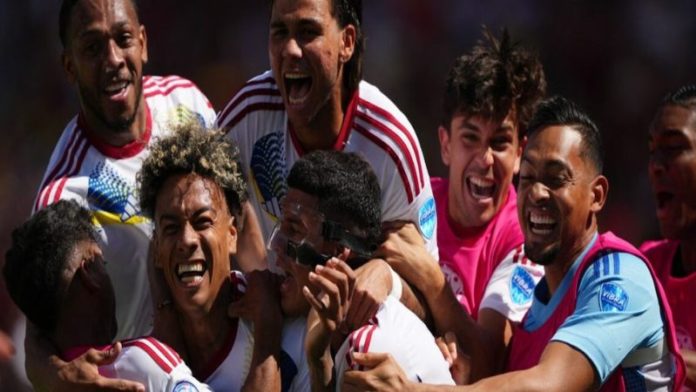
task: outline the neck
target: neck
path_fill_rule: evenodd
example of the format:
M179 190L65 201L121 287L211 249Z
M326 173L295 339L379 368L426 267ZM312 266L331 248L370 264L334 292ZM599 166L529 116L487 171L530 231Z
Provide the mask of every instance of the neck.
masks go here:
M696 271L696 242L686 240L688 241L680 241L680 245L681 261L682 267L684 271L687 275L691 273Z
M549 264L544 266L545 276L548 286L550 295L553 295L563 280L577 258L581 255L583 251L592 240L596 231L596 224L593 223L591 228L584 233L582 238L566 251L561 250L556 258Z
M88 128L94 135L105 143L112 146L119 147L126 145L134 141L139 140L144 136L147 126L147 112L146 105L141 97L132 123L127 128L121 129L117 129L107 124L100 118L90 111L83 110L82 114L85 122Z
M296 136L298 140L305 152L310 152L316 150L328 150L332 148L336 141L340 133L350 99L350 97L344 98L340 90L331 96L326 104L311 118L305 121L291 121Z
M227 309L228 301L224 300L230 298L229 284L225 284L220 290L216 299L212 306L208 311L193 312L178 309L179 321L183 334L187 357L186 360L191 362L189 364L195 374L201 371L210 361L215 353L221 349L225 342L228 334L232 325L232 321L227 314Z

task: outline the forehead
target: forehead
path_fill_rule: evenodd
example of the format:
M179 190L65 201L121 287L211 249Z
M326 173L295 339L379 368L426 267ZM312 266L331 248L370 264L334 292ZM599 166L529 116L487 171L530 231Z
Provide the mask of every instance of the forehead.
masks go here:
M666 105L658 113L650 129L650 134L656 136L661 133L677 131L689 134L692 137L696 137L696 108L687 108L676 105Z
M462 110L460 110L453 115L451 122L452 127L456 128L464 126L470 127L473 126L475 130L482 130L489 129L500 132L514 131L516 130L516 126L514 114L512 110L502 119L496 119L479 114L469 114Z
M308 210L318 211L319 204L319 200L317 197L295 188L289 188L287 193L283 200L283 204L289 204L298 205Z
M71 13L69 30L73 35L78 34L86 30L94 29L101 25L107 25L104 27L109 27L116 24L131 24L136 25L139 23L136 11L131 0L83 0L76 3Z
M285 21L285 22L294 20L311 19L321 22L335 18L331 11L332 5L331 0L274 0L271 15L271 23Z
M547 161L562 161L569 165L575 166L582 164L583 160L581 156L582 138L581 134L574 129L568 126L550 126L533 133L529 138L523 154L523 161L531 163L543 163Z
M179 213L192 213L201 208L206 208L218 211L226 210L224 194L218 185L212 181L195 174L177 174L167 178L160 189L157 195L155 210L155 216L161 216L162 214Z

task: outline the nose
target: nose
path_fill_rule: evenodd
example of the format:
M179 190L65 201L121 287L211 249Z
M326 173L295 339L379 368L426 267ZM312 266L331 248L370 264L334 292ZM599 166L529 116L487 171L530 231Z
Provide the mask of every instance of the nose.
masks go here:
M545 185L540 182L535 182L529 190L528 195L529 200L534 204L538 204L543 201L549 199L549 189Z
M182 253L186 255L191 253L198 247L199 243L198 236L196 232L192 226L188 222L183 228L180 233L177 243L177 250Z
M486 146L481 150L477 156L477 160L479 161L482 167L487 168L493 165L493 151L491 147L490 146Z
M283 56L286 58L302 58L302 50L299 44L295 38L288 38L283 47Z
M658 149L650 154L648 164L648 172L651 177L655 177L663 174L668 168L665 158L662 153Z
M110 40L107 46L106 61L107 65L112 69L118 69L124 65L125 63L124 59L123 50L114 40Z

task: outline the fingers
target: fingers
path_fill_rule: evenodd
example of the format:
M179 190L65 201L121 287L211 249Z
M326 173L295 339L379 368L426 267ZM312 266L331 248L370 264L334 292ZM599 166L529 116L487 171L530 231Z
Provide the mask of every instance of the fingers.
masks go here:
M447 348L453 361L453 362L457 360L459 353L458 341L455 334L450 331L445 334L445 340Z
M132 381L120 379L112 379L101 377L96 381L96 386L99 391L120 392L145 392L145 387L141 384Z
M310 273L310 281L317 284L323 291L330 295L336 292L337 299L335 300L343 306L349 301L350 297L348 278L346 274L336 269L319 265L317 265L315 269L316 273Z
M347 313L346 318L347 323L351 330L368 323L371 318L377 313L380 303L378 302L366 292L361 290L356 290L354 294Z
M113 363L120 354L122 349L122 346L120 342L116 342L118 343L113 344L110 349L101 351L96 349L91 349L87 351L84 355L85 360L89 363L98 366L107 365Z
M441 352L444 358L450 367L453 365L454 361L451 354L446 342L445 341L442 337L438 337L437 339L436 337L436 344L438 348Z
M303 286L302 291L305 298L309 303L311 307L315 310L320 317L325 318L326 316L326 312L327 306L314 295L307 286Z
M365 353L353 352L352 355L354 362L362 366L369 368L374 368L383 363L389 361L391 357L389 353Z

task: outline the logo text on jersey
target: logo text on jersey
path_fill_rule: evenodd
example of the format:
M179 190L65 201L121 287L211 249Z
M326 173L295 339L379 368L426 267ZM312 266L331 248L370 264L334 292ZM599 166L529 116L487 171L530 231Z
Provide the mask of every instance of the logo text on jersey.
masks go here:
M527 270L520 266L516 266L510 279L510 288L511 298L514 304L521 305L528 303L532 298L535 286L534 278L527 272Z
M601 285L599 297L601 311L609 312L624 311L627 307L629 299L628 295L622 287L613 283L605 283Z
M430 240L433 236L437 222L435 203L434 199L431 197L420 207L418 215L419 224L420 230L424 237Z

